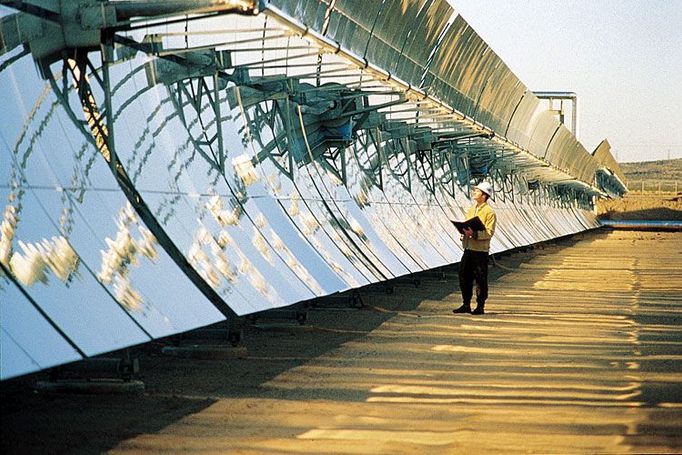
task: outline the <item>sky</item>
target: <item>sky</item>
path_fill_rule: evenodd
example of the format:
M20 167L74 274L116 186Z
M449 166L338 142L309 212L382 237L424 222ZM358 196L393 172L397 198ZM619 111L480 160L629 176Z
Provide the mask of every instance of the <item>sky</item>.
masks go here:
M610 142L613 154L619 162L647 161L682 157L682 0L448 0L453 6L528 88L534 91L572 91L578 95L578 139L590 153L605 137Z

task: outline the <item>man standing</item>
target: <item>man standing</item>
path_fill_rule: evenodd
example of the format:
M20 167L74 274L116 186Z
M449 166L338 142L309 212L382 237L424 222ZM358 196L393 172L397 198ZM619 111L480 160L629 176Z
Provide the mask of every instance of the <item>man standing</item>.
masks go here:
M496 215L487 202L492 193L492 185L484 180L474 188L472 198L476 202L475 206L471 207L466 214L466 220L479 216L486 230L475 231L465 227L462 239L464 251L459 268L459 281L463 302L462 306L452 311L456 313L484 314L484 307L488 294L488 255L490 247L490 240L494 234L496 223ZM472 312L471 305L474 281L478 288L476 299L477 305Z

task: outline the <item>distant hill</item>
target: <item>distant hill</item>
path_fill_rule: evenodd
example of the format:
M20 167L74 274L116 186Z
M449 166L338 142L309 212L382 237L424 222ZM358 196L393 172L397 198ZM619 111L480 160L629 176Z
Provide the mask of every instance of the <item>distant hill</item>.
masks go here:
M629 163L620 163L620 167L625 175L628 182L646 180L673 180L682 181L682 159L677 159Z

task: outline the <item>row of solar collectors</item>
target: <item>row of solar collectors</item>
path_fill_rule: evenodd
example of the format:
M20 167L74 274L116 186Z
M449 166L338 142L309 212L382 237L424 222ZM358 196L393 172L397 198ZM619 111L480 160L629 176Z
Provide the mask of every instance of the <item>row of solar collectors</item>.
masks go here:
M595 150L594 153L595 158L606 168L612 171L617 177L621 182L625 182L626 178L620 166L616 161L611 151L611 146L609 142L605 138L598 146Z
M461 256L459 239L448 220L461 219L470 202L462 188L454 196L437 186L433 191L415 177L410 190L388 167L383 169L381 188L361 165L358 157L376 155L377 145L367 137L347 149L345 186L323 161L298 162L286 173L287 147L275 139L282 136L283 114L273 115L273 101L232 106L227 101L228 86L220 92L221 118L203 116L214 111L202 105L202 118L189 108L175 103L170 87L150 84L144 69L149 57L139 54L112 67L110 90L114 123L109 129L118 159L163 232L182 253L185 261L222 300L216 304L202 294L157 240L161 236L143 222L118 186L100 150L92 142L81 102L60 63L52 65L54 86L40 78L29 55L18 59L0 71L3 106L0 128L0 186L4 202L0 243L0 259L6 272L0 280L2 334L1 377L5 379L218 322L225 318L223 306L240 315L278 307L458 261ZM499 201L500 227L492 245L495 252L576 232L595 226L589 212ZM225 156L218 161L198 140L217 131L216 122L220 122ZM104 91L91 76L93 96L103 112ZM180 24L146 31L172 34L186 27ZM190 27L209 31L214 24L195 22ZM217 161L224 162L224 171L218 171ZM66 99L59 99L58 91L63 89ZM408 143L402 153L410 153Z
M418 87L523 148L583 181L593 184L598 162L546 108L542 103L511 71L466 22L461 16L457 15L446 0L391 0L383 2L360 2L353 0L337 0L328 12L329 2L321 0L269 0L267 4L278 8L287 14L328 37L367 61L380 67L413 86Z

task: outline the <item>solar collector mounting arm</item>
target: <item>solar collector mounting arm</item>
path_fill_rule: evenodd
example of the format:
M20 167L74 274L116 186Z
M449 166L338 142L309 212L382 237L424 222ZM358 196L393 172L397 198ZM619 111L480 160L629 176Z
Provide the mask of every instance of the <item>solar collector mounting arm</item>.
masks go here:
M382 68L346 49L339 43L291 17L272 3L264 5L264 13L287 25L291 29L296 31L301 37L311 41L321 47L328 49L336 55L340 56L362 70L370 73L376 78L404 93L407 102L426 102L449 113L444 116L473 130L489 134L491 142L501 145L511 150L526 163L533 162L539 168L544 168L543 176L550 176L554 179L564 181L574 181L575 185L583 188L587 191L602 194L599 190L593 186L593 183L580 180L574 176L550 162L533 154L524 148L495 132L485 125L472 118L423 90L408 83L396 75L388 72Z

